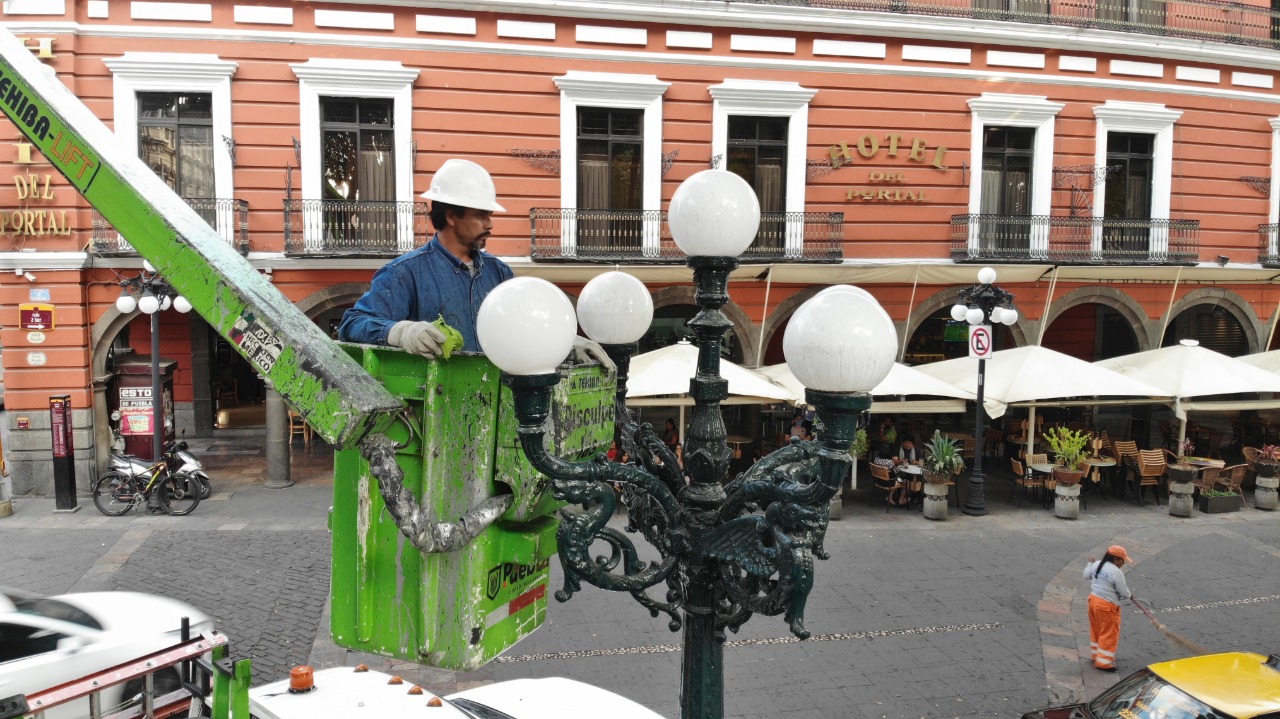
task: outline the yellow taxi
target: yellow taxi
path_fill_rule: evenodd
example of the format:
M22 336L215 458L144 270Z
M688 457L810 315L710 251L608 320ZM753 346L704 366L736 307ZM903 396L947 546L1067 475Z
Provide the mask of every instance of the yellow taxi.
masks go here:
M1152 664L1120 681L1089 702L1041 710L1023 715L1023 719L1280 719L1280 655L1265 656L1248 652L1230 652L1192 657Z

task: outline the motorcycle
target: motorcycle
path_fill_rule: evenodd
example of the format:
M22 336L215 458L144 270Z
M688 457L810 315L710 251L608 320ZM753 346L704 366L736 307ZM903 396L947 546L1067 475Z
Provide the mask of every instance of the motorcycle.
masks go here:
M192 478L198 483L200 500L206 500L212 493L211 479L203 469L203 464L189 451L184 440L175 445L173 455L180 461L180 465L175 469L175 473L184 473ZM113 438L111 449L111 468L132 475L147 467L151 463L124 453L125 444L124 439L117 428L112 428ZM118 411L112 415L113 420L119 421Z

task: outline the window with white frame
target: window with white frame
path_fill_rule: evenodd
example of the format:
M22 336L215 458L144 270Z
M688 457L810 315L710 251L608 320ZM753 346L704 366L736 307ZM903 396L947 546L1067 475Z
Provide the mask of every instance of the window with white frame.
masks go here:
M561 251L569 257L594 248L638 247L644 256L658 256L660 249L660 223L662 124L662 97L669 85L653 76L571 71L553 80L561 92L561 207L574 209L561 223ZM612 187L600 187L600 181L608 181Z
M712 157L724 159L717 166L739 174L753 186L761 203L762 219L760 233L752 246L784 250L787 255L799 255L803 249L803 219L797 214L788 219L784 213L803 213L805 204L805 177L808 136L808 107L816 91L792 82L781 82L728 79L708 89L713 98Z
M113 76L114 134L179 194L191 203L230 244L236 244L238 224L232 203L215 201L234 199L234 180L231 149L232 135L230 80L239 65L213 55L139 52L103 60Z
M1096 129L1095 166L1107 168L1095 190L1093 217L1098 218L1092 238L1092 252L1095 257L1112 256L1125 259L1158 261L1168 253L1172 184L1173 131L1182 111L1169 110L1162 104L1107 101L1104 105L1095 107Z
M1045 258L1048 252L1048 224L1033 221L1033 217L1050 215L1055 116L1065 106L1038 96L985 93L968 102L971 112L971 156L981 159L982 172L974 172L970 181L968 250L971 257L1004 256L1019 258Z
M299 80L303 251L334 249L379 249L410 250L414 243L412 121L412 88L420 72L393 61L314 59L290 66ZM352 246L356 244L377 243L377 247ZM350 174L346 183L337 175Z

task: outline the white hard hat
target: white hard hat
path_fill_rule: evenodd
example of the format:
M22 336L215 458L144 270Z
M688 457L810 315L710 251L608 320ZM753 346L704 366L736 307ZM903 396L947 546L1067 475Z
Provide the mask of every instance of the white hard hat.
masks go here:
M495 186L488 172L480 165L472 161L460 159L451 159L446 161L433 176L429 189L420 197L461 207L490 211L505 212L505 208L497 203Z

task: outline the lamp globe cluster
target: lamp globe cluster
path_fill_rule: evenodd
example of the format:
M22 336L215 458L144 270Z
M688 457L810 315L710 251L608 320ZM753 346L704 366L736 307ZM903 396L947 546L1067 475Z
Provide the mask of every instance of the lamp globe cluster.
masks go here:
M571 351L576 334L577 322L572 304L566 295L552 283L539 278L519 277L500 284L482 302L477 319L477 337L484 352L495 365L508 374L520 376L554 373Z
M971 325L981 325L988 321L996 324L1013 325L1018 321L1019 315L1016 309L1006 306L995 306L991 308L989 317L982 307L961 302L951 306L950 315L954 321L964 321ZM978 272L978 280L981 287L974 290L988 289L997 280L997 274L994 268L984 267Z
M788 365L799 381L808 389L830 392L869 392L884 379L892 368L898 345L896 329L887 313L867 291L848 285L840 285L825 289L803 304L790 318L783 341L783 350Z
M688 257L736 257L748 248L757 235L760 219L760 207L754 189L737 174L724 170L703 170L683 181L673 194L668 211L668 222L674 242Z
M587 336L598 343L618 345L636 343L647 332L652 322L654 311L652 296L643 283L632 275L618 271L611 271L600 275L588 282L579 296L577 306L578 321Z

